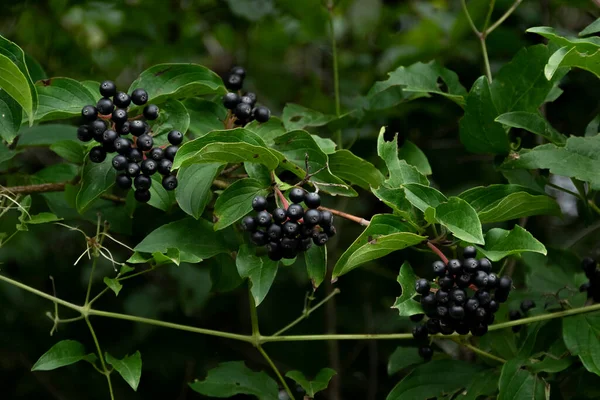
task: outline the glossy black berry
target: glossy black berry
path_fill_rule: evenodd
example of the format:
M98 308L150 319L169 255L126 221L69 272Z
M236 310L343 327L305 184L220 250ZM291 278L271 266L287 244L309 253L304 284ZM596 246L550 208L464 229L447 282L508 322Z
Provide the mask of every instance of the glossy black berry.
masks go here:
M127 166L125 171L127 175L134 178L138 176L140 174L141 170L141 169L138 163L134 162L130 162Z
M126 138L118 137L114 142L114 146L117 152L122 155L128 155L131 150L132 146L132 142Z
M281 226L277 224L271 224L267 229L266 233L267 233L268 238L272 241L276 241L280 239L283 235L283 230Z
M251 107L255 105L256 99L246 95L244 95L240 97L240 102L243 103L250 105Z
M434 274L439 277L444 276L446 273L447 266L441 261L437 260L439 261L435 261L432 265L432 269Z
M164 156L165 158L171 160L169 161L174 161L174 159L179 148L180 147L173 145L169 145L171 146L166 147L164 151Z
M106 98L101 98L98 102L96 106L97 109L99 114L104 115L109 115L113 112L114 108L114 104L113 103L110 99Z
M476 309L473 314L475 319L479 320L480 321L485 321L487 317L488 313L485 308L481 307L480 307Z
M306 206L311 209L317 209L321 204L321 199L319 194L314 192L305 192L304 194L304 198L303 200ZM331 215L331 220L333 217L333 215Z
M471 327L471 332L473 336L477 336L479 337L485 335L488 331L488 326L482 322Z
M465 314L465 310L462 306L456 305L454 305L450 307L448 312L451 318L457 320L464 318Z
M521 311L525 314L529 312L528 311L535 307L536 305L534 301L530 299L526 299L521 302L520 307Z
M253 116L256 121L260 123L264 123L269 121L271 114L270 110L266 107L262 106L258 106L253 109Z
M284 209L280 208L275 208L272 213L273 220L277 223L282 223L286 221L287 219L286 211Z
M304 210L302 206L297 204L290 204L288 208L286 213L287 217L291 220L296 221L303 218L304 214Z
M171 145L178 145L182 143L183 139L183 134L179 131L175 130L171 130L168 134L167 136L168 140Z
M152 175L157 172L158 167L158 163L154 160L150 158L149 158L141 162L141 170L144 175Z
M82 108L81 114L85 121L91 121L89 122L96 120L98 116L98 111L94 106L90 105L87 105Z
M244 97L246 97L250 99L251 103L248 104L254 105L256 103L257 99L257 95L253 92L246 92L245 94L244 92Z
M266 244L267 242L267 238L266 234L262 231L254 231L251 236L251 240L254 244L258 246L262 246Z
M469 328L468 324L464 321L456 321L454 325L454 326L456 333L460 334L461 335L467 335L469 332Z
M502 276L499 281L498 285L498 289L504 291L510 291L512 288L512 280L510 277L506 276Z
M170 174L172 166L172 162L169 160L165 159L161 159L161 160L157 162L158 166L157 168L158 172L162 175L166 175Z
M498 311L499 309L499 303L495 300L491 300L489 304L488 302L487 309L490 313L494 313Z
M449 303L450 299L449 293L441 289L436 292L435 296L437 304L445 305Z
M116 107L125 109L129 106L131 102L131 98L130 97L127 93L123 92L119 92L115 94L113 98L113 102Z
M114 144L115 140L119 137L117 133L113 130L108 130L104 131L103 136L102 143L106 145L109 145Z
M128 161L126 157L122 155L119 154L112 159L112 165L114 169L119 171L124 170L126 169L128 165Z
M136 189L144 191L149 189L151 186L152 181L150 177L145 175L138 175L134 180L134 185Z
M496 288L499 284L499 278L495 273L491 273L489 274L488 275L488 279L487 288L492 289Z
M233 92L229 92L222 97L223 104L227 109L234 110L236 106L240 103L241 100L239 95L238 94Z
M152 136L148 134L144 134L140 136L139 136L136 142L137 148L141 150L142 151L147 151L151 149L152 149L154 143L153 140Z
M95 163L99 163L103 162L106 158L106 152L103 147L97 146L93 148L92 148L89 153L89 160Z
M77 136L80 141L84 142L88 142L93 139L93 133L91 129L86 125L82 125L78 128L77 132Z
M246 71L243 67L239 66L235 66L230 69L230 74L234 74L239 75L243 80L246 76Z
M522 317L521 313L517 310L510 310L509 313L509 320L512 321L518 320L522 318Z
M129 152L128 157L129 161L134 162L138 162L142 161L143 157L143 153L138 149L134 148Z
M243 121L245 121L249 120L252 115L252 110L251 106L245 103L239 103L236 107L234 111L235 116L239 119Z
M477 251L475 247L473 246L468 246L464 248L463 253L463 258L467 259L470 258L475 258L477 254Z
M465 288L469 286L471 282L471 275L467 273L462 273L461 275L457 277L455 281L456 285L460 288Z
M257 221L259 225L260 226L264 227L268 227L271 223L271 216L268 212L263 209L263 210L259 212L256 216Z
M149 104L144 107L143 112L144 117L148 120L155 120L158 118L159 114L159 108L157 105L153 104Z
M471 298L467 300L464 307L465 307L466 312L473 313L479 308L479 304L478 300L474 298Z
M149 201L151 197L151 193L147 190L141 190L139 189L134 191L134 198L139 202L143 203L147 203Z
M482 271L477 271L473 278L473 283L479 288L485 288L488 286L489 278L488 280L488 275L486 272Z
M438 305L436 309L436 314L441 320L445 319L448 315L449 311L447 306L445 305Z
M105 97L115 96L117 89L116 84L112 81L108 80L105 80L100 84L99 89L101 95Z
M131 101L136 105L143 105L147 103L148 99L148 95L146 91L144 89L138 88L139 89L135 89L131 95Z
M283 251L279 248L269 248L267 254L270 260L275 261L280 261L283 257Z
M479 302L480 306L486 306L491 300L491 296L489 292L484 290L478 290L475 294L475 296Z
M462 264L459 260L455 259L451 259L448 263L447 267L450 274L454 275L458 275L462 274L463 270L462 268Z
M291 189L289 193L289 197L292 202L296 204L302 203L304 201L306 192L303 188L295 187Z
M328 242L329 238L326 233L320 233L317 238L313 239L314 243L318 246L322 246L326 244Z
M440 332L439 321L438 319L432 318L426 322L426 326L429 334L431 335L436 334Z
M420 294L423 295L427 295L425 294L429 293L430 287L430 282L425 279L421 278L416 281L415 286L415 291Z
M267 204L267 199L263 196L257 196L253 199L252 204L252 206L253 210L257 212L266 210L268 203Z
M492 264L490 260L486 258L482 258L478 261L479 263L479 269L484 272L489 274L492 270Z
M450 300L459 305L464 304L467 300L467 296L465 292L463 290L459 289L455 289L450 292Z
M116 185L123 189L129 189L132 185L132 179L126 175L122 174L121 174L116 177Z
M447 276L440 277L438 280L438 284L440 287L441 288L445 290L450 290L454 285L454 281L451 276L445 275Z
M333 215L330 211L324 210L322 210L321 213L321 220L320 225L324 227L329 226L331 226L333 223Z
M423 314L414 314L410 316L409 317L412 322L419 322L423 320L425 315Z
M115 126L117 133L118 133L123 136L124 135L128 135L130 132L130 122L128 121L124 122L126 123L116 125L116 128Z
M468 258L470 259L465 259L463 262L463 268L465 272L473 274L474 273L478 270L479 266L479 264L477 260L473 258Z
M433 293L429 293L425 292L426 294L422 293L423 295L420 301L424 309L430 309L434 307L435 307L436 303L435 295Z
M224 83L226 87L226 88L232 91L236 91L241 89L243 85L243 77L237 74L233 73L230 73L226 78Z
M128 121L129 125L129 130L133 136L139 136L144 134L148 131L148 127L147 123L141 120L135 120L131 121Z
M413 326L412 334L414 339L426 339L428 336L428 331L425 325L418 325L414 327Z
M89 124L89 128L92 133L94 139L98 142L102 142L103 138L103 134L106 130L107 128L105 122L99 119L94 121Z
M246 216L242 221L242 227L245 231L252 232L257 231L255 230L259 227L254 217L250 216Z
M170 191L176 189L178 185L178 181L175 175L168 175L163 177L162 181L162 185L165 190Z
M312 209L310 209L305 212L304 217L304 223L308 225L314 226L319 224L321 220L321 212L318 210ZM331 234L333 229L334 231L336 227L331 226L329 226L327 232L328 236L334 236Z
M146 155L150 156L148 157L158 162L164 158L164 151L163 149L159 147L154 147L156 148L152 148L148 154Z
M431 359L433 355L433 349L429 346L421 346L423 347L419 347L418 354L426 361L432 360Z

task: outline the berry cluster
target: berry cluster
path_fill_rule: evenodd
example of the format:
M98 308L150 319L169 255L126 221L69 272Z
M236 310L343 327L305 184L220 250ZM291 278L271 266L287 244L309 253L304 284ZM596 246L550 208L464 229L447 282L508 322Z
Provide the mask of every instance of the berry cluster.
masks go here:
M433 271L437 278L437 289L432 289L431 284L426 278L417 280L415 287L417 293L421 295L420 302L428 319L424 324L417 326L413 329L413 338L420 340L425 340L429 334L441 333L447 335L457 332L462 335L470 333L476 336L481 336L488 332L488 325L493 323L499 304L507 301L512 285L512 280L509 276L498 277L492 270L492 263L488 258L476 259L476 248L469 246L464 249L462 262L456 259L449 260L447 264L441 261L435 261L432 266ZM420 346L419 354L427 360L431 358L433 351L429 345ZM413 316L413 321L423 320L424 314Z
M316 193L306 192L298 187L291 189L289 197L293 204L289 205L287 209L275 208L270 214L267 210L267 201L265 197L259 195L253 199L252 206L257 216L248 216L243 219L242 225L245 230L251 233L251 241L258 246L266 246L268 255L271 260L277 261L283 258L292 259L299 253L307 250L313 245L324 246L330 238L336 234L336 229L333 224L333 214L329 211L317 209L321 203L320 196ZM306 210L299 204L303 202L307 206Z
M585 283L580 286L580 292L587 292L588 299L592 298L594 302L600 302L600 270L597 269L598 263L593 259L589 257L585 257L581 262L581 266L585 273L589 281Z
M81 113L86 123L78 128L77 134L80 141L87 142L93 139L102 145L91 148L88 158L95 163L101 163L106 159L107 153L119 153L112 159L112 166L121 173L116 176L116 183L120 188L129 189L133 184L136 188L135 199L140 202L148 202L151 196L149 191L152 182L151 175L157 172L163 175L162 184L166 190L173 190L178 186L177 178L171 174L171 167L179 145L184 140L181 132L175 130L168 132L168 140L171 145L165 148L155 147L150 128L146 121L135 118L129 118L127 110L131 103L140 106L145 105L142 116L147 120L156 120L159 115L159 108L153 104L146 104L148 100L148 93L143 89L139 88L133 91L131 96L124 92L117 92L117 88L113 81L105 81L100 84L99 90L102 97L95 106L91 105L84 106ZM134 137L131 139L124 137L130 134Z
M528 314L529 310L533 309L536 305L534 301L529 299L526 299L521 302L520 307L521 312L518 310L513 310L509 311L509 321L515 321L521 319L524 315ZM517 325L512 327L513 332L517 332L521 329L521 325Z
M244 68L237 66L231 69L229 74L225 80L225 86L231 91L223 96L223 103L226 108L232 111L236 118L235 125L242 126L251 121L255 120L260 123L266 123L270 118L271 112L267 107L261 106L256 106L257 97L255 93L251 92L247 92L242 95L235 93L242 89L243 83L246 73Z

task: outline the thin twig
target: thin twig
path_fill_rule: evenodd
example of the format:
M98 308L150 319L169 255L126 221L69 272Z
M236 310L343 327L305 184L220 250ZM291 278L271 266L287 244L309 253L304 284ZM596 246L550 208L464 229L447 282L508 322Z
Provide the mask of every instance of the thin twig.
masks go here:
M352 221L357 223L363 226L368 226L370 223L370 221L363 218L352 215L341 211L324 207L319 207L320 210L328 211L332 213L333 214Z
M429 241L427 241L427 245L432 251L436 253L445 264L448 264L448 258L442 253L440 249L435 246L434 244Z
M493 31L497 28L513 13L523 0L516 0L510 8L493 24L484 32L484 36L487 36Z
M272 335L272 336L276 336L280 335L293 327L302 321L308 318L310 314L323 305L336 295L340 293L340 289L336 288L327 296L313 307L307 310L305 309L301 315L301 316L296 319Z

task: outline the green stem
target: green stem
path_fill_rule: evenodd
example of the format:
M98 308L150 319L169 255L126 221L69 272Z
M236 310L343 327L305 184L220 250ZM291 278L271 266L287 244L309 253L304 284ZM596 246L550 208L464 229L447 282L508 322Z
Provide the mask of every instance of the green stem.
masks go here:
M329 24L330 30L333 65L334 90L335 102L335 107L336 117L339 117L341 113L340 99L339 78L338 58L337 53L337 45L334 28L333 1L329 1L327 8L329 12ZM343 147L341 128L335 132L336 142L340 151Z
M294 396L288 385L276 366L262 347L262 346L258 345L257 347L259 351L264 358L271 367L277 376L286 391L288 395L291 400L294 400Z
M495 23L486 30L485 29L484 35L486 36L488 35L498 27L513 13L523 0L516 0L511 7L507 10L505 14L500 17Z
M469 349L475 353L501 363L505 363L508 362L504 359L487 352L480 349L466 342L457 339L453 339L453 341Z
M248 291L249 295L250 313L251 318L252 330L252 337L255 338L261 337L260 336L258 321L257 310L255 303L254 297L253 297L250 289L250 287Z
M99 359L102 367L103 373L107 380L111 400L114 400L114 395L110 375L105 363L103 354L101 349L96 335L94 330L88 317L84 318L89 329L97 349Z
M302 315L272 335L273 336L278 336L290 329L305 319L309 317L310 314L319 308L336 295L340 293L340 289L336 288L330 294L317 304L311 308L303 311Z
M571 195L575 197L580 198L580 194L577 193L548 181L546 184L546 185L551 187L555 189Z
M142 271L129 275L127 275L123 277L118 277L117 280L120 281L126 280L128 279L142 275L146 273L154 271L157 267L158 266L154 265L152 267Z
M490 0L490 2L487 15L484 23L482 31L486 31L489 24L491 20L491 18L495 5L495 0Z
M489 82L492 83L492 76L490 63L488 54L487 49L486 40L484 36L480 36L480 42L482 50L482 54L484 61L485 71Z
M600 208L591 200L589 200L588 203L590 208L598 214L600 215Z
M475 25L469 12L465 0L461 0L461 4L469 24L474 33L479 37L481 34Z
M95 254L93 258L92 265L90 275L88 282L86 296L84 305L85 304L89 304L89 300L91 292L92 283L97 263L98 258Z

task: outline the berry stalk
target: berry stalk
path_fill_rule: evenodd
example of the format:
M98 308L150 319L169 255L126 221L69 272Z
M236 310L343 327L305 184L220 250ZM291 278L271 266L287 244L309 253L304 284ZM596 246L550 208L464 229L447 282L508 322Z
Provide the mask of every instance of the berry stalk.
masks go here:
M442 253L440 249L435 246L432 242L428 241L427 244L427 245L431 250L437 254L444 263L444 264L448 264L449 261L447 257Z
M332 212L331 213L333 214L349 220L357 223L363 226L368 226L370 223L370 221L365 219L361 217L359 217L337 210L324 207L319 207L319 210Z

